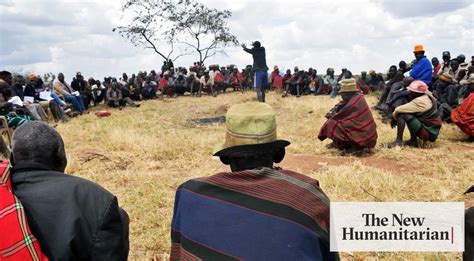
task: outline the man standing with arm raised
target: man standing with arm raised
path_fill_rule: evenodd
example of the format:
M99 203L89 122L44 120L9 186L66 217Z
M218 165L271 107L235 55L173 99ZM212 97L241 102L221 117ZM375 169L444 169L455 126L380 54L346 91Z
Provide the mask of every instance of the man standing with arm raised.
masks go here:
M252 43L253 48L247 49L245 44L242 44L243 50L253 55L253 69L255 74L254 81L254 86L256 89L259 102L265 102L265 87L268 82L268 73L267 75L268 68L266 62L266 57L265 48L261 46L261 44L258 40Z

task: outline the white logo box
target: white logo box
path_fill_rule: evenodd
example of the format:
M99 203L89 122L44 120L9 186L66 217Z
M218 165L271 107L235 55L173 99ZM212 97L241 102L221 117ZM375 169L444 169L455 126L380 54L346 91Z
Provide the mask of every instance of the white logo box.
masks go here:
M464 252L464 202L330 202L330 250L336 252L355 252L359 251L370 252L378 251L391 252L422 252L426 251L433 252Z

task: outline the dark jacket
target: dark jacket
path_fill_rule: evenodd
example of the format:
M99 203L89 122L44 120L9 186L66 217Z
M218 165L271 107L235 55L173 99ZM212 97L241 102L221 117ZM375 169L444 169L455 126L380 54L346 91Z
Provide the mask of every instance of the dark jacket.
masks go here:
M81 178L50 170L46 167L37 163L24 164L19 163L14 166L12 177L12 182L14 193L23 204L31 230L40 243L42 250L50 260L126 260L128 255L128 219L125 212L121 213L118 205L117 198L105 189L96 184Z
M266 63L266 59L265 48L263 47L253 47L252 49L244 48L244 52L245 51L249 53L252 54L254 63L253 64L253 69L254 71L259 70L268 70L267 64Z
M81 93L86 93L90 91L90 90L87 89L87 82L84 80L80 80L74 79L71 83L71 88L75 91L77 91Z
M23 86L22 86L18 84L14 84L11 86L12 92L12 97L17 96L22 100L24 99L24 93Z

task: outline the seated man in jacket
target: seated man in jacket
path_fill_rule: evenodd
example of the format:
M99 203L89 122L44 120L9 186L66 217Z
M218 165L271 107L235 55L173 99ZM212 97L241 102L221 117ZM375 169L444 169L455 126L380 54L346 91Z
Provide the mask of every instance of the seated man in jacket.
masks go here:
M11 102L8 102L12 95L12 91L11 87L12 83L12 74L7 71L1 71L0 74L0 115L5 116L7 121L8 127L14 129L23 124L29 121L33 121L34 119L24 113L22 114L17 111Z
M176 194L171 236L172 244L170 258L174 260L312 260L334 260L338 255L329 251L329 200L319 186L318 181L292 171L276 168L272 165L283 160L288 141L277 139L275 114L270 105L264 103L248 102L231 106L226 115L226 125L227 129L225 143L216 148L214 156L219 156L223 163L230 166L232 171L190 180L179 186Z
M142 92L142 97L144 100L151 99L155 99L157 96L157 83L153 81L152 82L152 77L148 76L145 79L145 83L144 81L141 88Z
M358 92L354 78L346 79L339 82L340 88L339 92L343 100L335 106L326 116L328 120L323 125L319 133L318 138L322 141L329 137L333 142L327 146L332 147L348 153L359 153L366 149L371 149L375 147L377 139L376 125L371 112L363 95Z
M63 141L59 133L45 123L41 122L28 122L17 128L13 136L11 161L13 166L12 179L13 192L23 204L32 234L37 238L44 254L51 260L127 260L128 252L128 217L125 211L119 208L117 198L105 189L94 183L75 176L64 174L67 162Z
M394 110L393 115L392 127L397 127L397 135L396 140L388 145L389 148L396 147L400 147L404 145L414 146L418 145L417 137L424 141L430 141L434 142L437 139L442 123L437 106L437 101L428 90L428 86L423 81L415 80L409 85L407 89L410 93L410 99L411 101L403 105L399 106ZM403 133L406 125L410 132L410 140L404 144L403 141Z
M41 105L32 101L26 101L25 99L24 90L26 89L25 80L22 75L17 75L14 80L12 87L12 97L16 96L22 101L23 105L17 105L25 110L34 120L38 120L48 122L48 115ZM34 100L34 95L33 97L29 97Z
M75 92L65 81L64 74L59 72L57 80L54 84L53 87L56 94L61 97L65 101L72 104L75 110L81 114L83 114L86 109L83 100L78 92Z
M296 67L294 69L294 73L291 78L292 79L288 80L284 83L286 86L285 93L281 96L283 97L287 97L289 92L299 98L301 94L305 93L305 91L308 86L308 78L304 71L298 69L300 68Z
M438 104L438 108L440 112L441 119L446 122L450 122L451 111L458 106L458 85L453 81L453 77L449 74L443 73L439 76L439 80L434 84L433 88L434 90L433 95L437 98Z
M123 106L138 107L140 106L136 104L135 104L131 98L129 97L123 97L122 90L122 89L119 83L115 80L111 84L107 91L107 103L109 107L112 107L122 109Z
M467 89L469 93L468 97L464 99L460 106L455 109L451 111L451 121L457 125L463 132L469 136L469 141L474 141L474 73L469 75L469 79L466 81Z

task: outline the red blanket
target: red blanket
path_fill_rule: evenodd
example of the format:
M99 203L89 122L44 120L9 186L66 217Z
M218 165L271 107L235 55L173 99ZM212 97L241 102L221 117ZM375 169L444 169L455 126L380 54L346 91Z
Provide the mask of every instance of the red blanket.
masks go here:
M329 138L336 142L352 142L363 148L374 148L376 144L377 138L376 126L371 112L363 96L364 95L357 94L351 98L349 102L331 116L321 128L318 137L321 140Z
M451 118L452 122L456 123L461 130L470 136L474 136L474 93L471 93L463 102L460 106L451 111Z
M32 235L27 222L25 212L22 205L12 192L12 190L9 173L9 162L1 162L0 165L0 235L0 261L26 261L30 260L41 261L46 261L49 259L42 254L37 238Z

